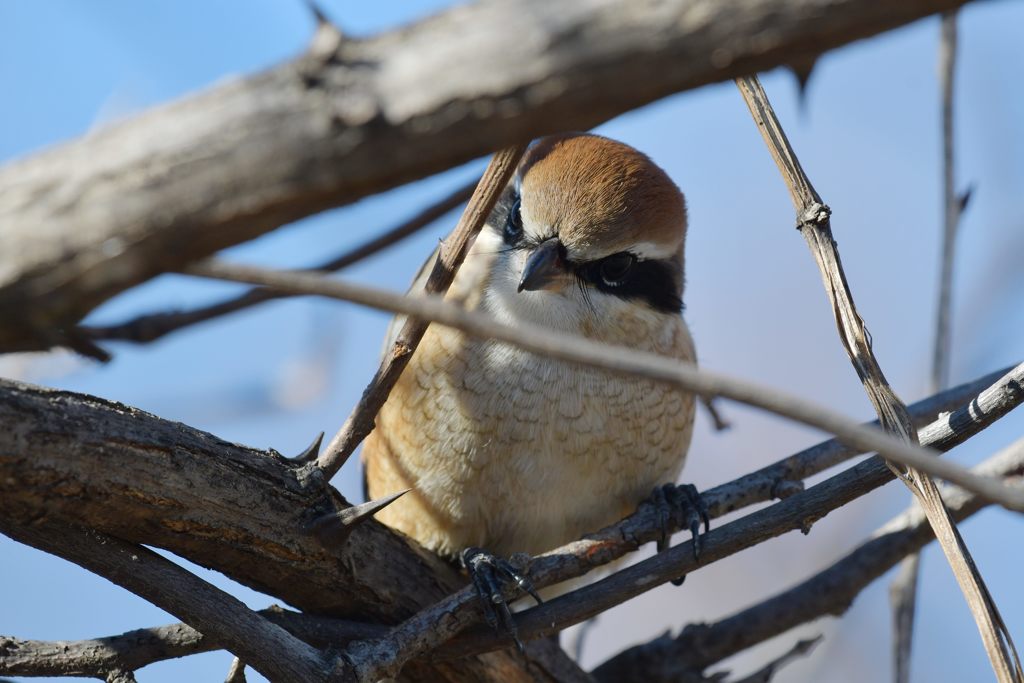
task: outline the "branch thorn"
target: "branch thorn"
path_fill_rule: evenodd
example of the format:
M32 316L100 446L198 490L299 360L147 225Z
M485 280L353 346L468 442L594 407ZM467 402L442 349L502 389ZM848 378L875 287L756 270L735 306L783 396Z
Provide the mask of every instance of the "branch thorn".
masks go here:
M308 525L307 531L318 538L327 547L338 547L343 544L354 529L360 524L407 493L411 489L405 489L381 498L369 501L318 517Z
M296 464L303 464L314 461L318 455L325 434L322 430L318 436L314 439L312 443L296 456L289 459Z

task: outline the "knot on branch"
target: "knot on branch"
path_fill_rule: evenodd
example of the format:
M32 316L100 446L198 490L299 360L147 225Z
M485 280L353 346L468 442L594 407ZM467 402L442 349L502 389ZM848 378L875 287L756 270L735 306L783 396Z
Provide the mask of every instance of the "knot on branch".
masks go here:
M809 205L799 214L798 219L797 229L802 230L806 227L819 228L827 224L831 215L831 208L820 202L814 202Z

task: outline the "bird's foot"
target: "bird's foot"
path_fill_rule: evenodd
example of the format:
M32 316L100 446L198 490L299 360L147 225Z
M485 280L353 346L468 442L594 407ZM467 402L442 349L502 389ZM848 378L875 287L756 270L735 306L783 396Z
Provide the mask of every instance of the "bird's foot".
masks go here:
M699 562L701 549L701 538L700 527L703 521L704 533L710 531L710 523L708 509L695 486L688 484L677 485L667 484L655 488L649 499L654 505L659 518L661 533L656 545L658 553L669 547L671 521L677 517L683 521L682 526L689 529L692 535L694 559ZM685 575L671 581L675 585L681 585L685 579Z
M529 594L539 605L543 602L531 582L511 562L476 547L470 547L460 553L460 560L470 577L481 602L485 619L490 626L500 633L503 631L509 635L521 653L525 651L522 643L519 639L517 630L511 610L504 596L508 584L514 584L519 590Z

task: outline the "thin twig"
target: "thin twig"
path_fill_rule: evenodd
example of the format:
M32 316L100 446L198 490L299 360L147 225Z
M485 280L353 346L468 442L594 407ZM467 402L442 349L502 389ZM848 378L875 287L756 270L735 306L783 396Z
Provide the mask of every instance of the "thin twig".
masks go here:
M809 655L822 640L823 636L819 635L812 638L798 641L794 646L755 672L729 683L768 683L780 669L792 661Z
M488 315L463 308L434 296L406 297L379 289L296 271L278 271L207 260L190 266L189 273L199 276L265 285L280 289L335 298L436 322L478 337L495 339L547 357L674 385L703 396L720 396L761 408L823 430L864 451L877 451L894 462L914 467L978 493L1010 509L1024 510L1024 494L997 481L980 478L956 464L934 458L930 452L899 440L828 410L819 404L658 355L605 344L526 323L510 326L498 322Z
M0 638L0 649L8 654L0 660L0 674L25 675L53 675L75 671L88 676L115 668L136 669L156 661L217 649L217 644L183 623L134 631L106 638L82 641L24 641ZM913 417L918 420L941 413L941 417L920 428L920 443L946 450L969 438L1024 401L1024 363L1008 371L997 372L918 402L909 408ZM762 469L703 493L712 519L750 505L771 500L780 482L799 483L856 454L833 439L796 453ZM651 506L643 506L633 515L619 523L555 551L533 562L536 569L556 578L568 571L581 574L598 565L618 558L661 534L661 518ZM271 607L259 613L303 639L318 646L339 646L354 640L376 639L387 635L387 627L289 612ZM491 632L469 634L472 643L457 639L443 646L431 656L441 658L468 655L467 645L476 643L478 653L507 645ZM561 614L552 617L559 629L566 625ZM892 479L884 468L879 470L882 482ZM673 530L682 526L676 519Z
M877 530L872 537L832 565L789 589L711 624L688 625L675 639L661 639L625 650L599 666L593 673L598 680L619 683L665 683L682 679L685 673L701 670L802 624L827 615L839 616L847 610L860 592L892 567L909 552L916 551L934 539L930 526L919 507L915 505ZM1019 487L1024 470L1024 439L988 459L975 469L988 475L1015 478ZM956 518L962 520L985 506L985 502L960 490L945 486L943 494ZM876 472L883 473L880 463L875 463Z
M373 430L376 416L425 333L429 323L422 320L409 318L404 324L396 339L355 408L339 431L331 440L317 463L327 480L334 476L363 439ZM443 295L448 289L473 240L485 223L514 172L527 147L524 143L501 151L494 155L474 191L456 227L448 238L443 242L423 289L424 293Z
M188 311L174 311L146 314L116 324L101 326L80 326L77 330L86 338L92 340L117 340L145 343L155 341L170 333L269 301L292 295L267 288L253 288L241 295ZM310 269L316 271L336 272L372 256L429 226L468 200L476 185L476 181L457 188L447 195L391 229L336 257Z
M737 79L737 84L785 181L797 212L798 226L818 265L833 311L840 339L885 430L910 443L916 443L917 436L904 406L887 381L873 354L867 329L855 306L831 230L829 209L823 203L800 164L756 75ZM964 542L944 505L936 485L926 468L907 464L905 473L893 468L915 495L926 513L974 617L997 678L1002 683L1021 682L1024 675L1012 638Z
M245 660L262 674L275 681L302 683L327 680L332 672L351 673L341 658L325 655L249 609L238 599L146 548L93 531L60 526L51 522L41 522L23 526L11 520L4 520L3 532L14 539L71 561L127 589L181 619Z
M938 300L931 377L931 391L938 391L947 386L950 360L952 292L956 240L964 199L957 195L955 187L954 103L955 70L957 47L957 10L942 14L939 66L941 90L941 115L943 171L943 228Z
M939 391L947 386L950 366L952 283L956 238L962 206L955 192L953 109L954 80L957 46L957 10L942 14L939 65L943 166L943 209L944 219L936 323L930 383L931 392ZM910 683L910 667L920 561L920 556L915 553L905 559L890 587L890 601L892 606L894 630L893 654L894 683Z

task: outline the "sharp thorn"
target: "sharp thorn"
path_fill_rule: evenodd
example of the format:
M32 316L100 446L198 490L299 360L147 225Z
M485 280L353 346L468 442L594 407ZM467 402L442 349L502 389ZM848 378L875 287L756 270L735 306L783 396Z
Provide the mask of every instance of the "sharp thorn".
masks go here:
M817 57L812 57L795 61L787 66L797 80L798 88L798 100L801 113L806 113L807 105L807 89L815 67L817 62Z
M297 455L289 459L296 463L304 464L312 461L317 458L325 434L324 432L320 432L313 442Z
M967 187L958 197L959 212L963 213L966 209L971 199L974 192L974 187L973 184Z
M331 23L319 6L314 0L305 0L305 4L310 13L312 14L318 26Z
M325 546L337 546L344 542L356 526L370 518L377 512L383 509L408 492L409 488L384 497L356 505L319 517L311 522L307 528L308 532L318 537Z
M405 489L378 499L369 501L347 508L335 514L342 525L350 528L357 525L392 503L410 491L412 489Z

